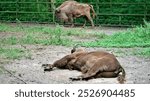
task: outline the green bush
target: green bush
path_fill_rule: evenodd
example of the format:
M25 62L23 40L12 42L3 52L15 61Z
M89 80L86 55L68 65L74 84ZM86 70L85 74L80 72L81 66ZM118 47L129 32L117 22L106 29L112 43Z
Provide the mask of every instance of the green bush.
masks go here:
M77 0L78 2L82 2L86 3L91 4L93 5L97 15L95 19L94 20L95 24L99 25L103 24L112 25L119 25L117 26L124 25L138 25L143 24L143 19L150 21L150 11L150 0ZM0 3L0 20L5 21L17 22L16 21L16 19L26 22L40 22L55 23L52 21L58 22L57 19L55 19L53 14L54 8L59 6L62 2L67 1L65 0L56 0L55 4L54 5L50 3L50 0L1 0ZM84 23L84 19L83 18L79 18L74 21L79 24L83 24ZM88 24L90 24L89 21ZM124 15L119 15L122 14Z

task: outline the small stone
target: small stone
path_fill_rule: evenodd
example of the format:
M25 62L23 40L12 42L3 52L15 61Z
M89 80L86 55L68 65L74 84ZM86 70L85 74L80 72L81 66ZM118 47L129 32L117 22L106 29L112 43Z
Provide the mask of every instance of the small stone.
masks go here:
M19 73L18 76L21 77L23 76Z

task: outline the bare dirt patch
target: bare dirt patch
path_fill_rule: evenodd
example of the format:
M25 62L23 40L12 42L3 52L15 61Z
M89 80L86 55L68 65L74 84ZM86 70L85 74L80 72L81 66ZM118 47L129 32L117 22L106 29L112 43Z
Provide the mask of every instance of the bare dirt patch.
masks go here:
M51 83L49 84L57 83L66 84L64 83L70 84L75 83L90 84L88 83L97 84L95 83L102 84L114 84L118 83L116 79L117 78L103 78L93 79L86 81L71 81L70 82L69 77L76 76L80 75L81 73L77 71L73 70L73 71L66 70L62 70L55 68L53 71L44 73L43 68L41 68L41 65L47 63L52 63L56 60L68 54L72 48L71 47L57 46L49 46L31 45L27 45L26 48L31 50L32 55L31 59L21 58L23 59L18 60L14 60L7 64L4 64L3 67L8 70L11 71L12 74L11 74L6 71L2 74L0 76L0 83L33 83L38 84L45 83L43 84ZM126 83L132 84L143 83L150 83L150 71L149 73L150 67L150 59L140 58L142 57L130 56L120 56L116 53L114 53L117 57L120 62L125 69L127 74L126 79ZM111 51L113 49L93 48L87 48L88 51L101 50ZM127 50L126 48L125 52Z

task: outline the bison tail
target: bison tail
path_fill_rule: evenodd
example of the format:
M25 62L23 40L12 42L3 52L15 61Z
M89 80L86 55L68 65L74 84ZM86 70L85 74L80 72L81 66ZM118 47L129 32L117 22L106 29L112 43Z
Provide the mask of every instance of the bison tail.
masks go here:
M125 68L120 67L119 71L123 73L121 74L119 74L118 78L117 78L120 84L123 84L126 80L125 79L126 73L124 69Z
M89 5L91 9L93 18L95 18L96 14L92 5Z

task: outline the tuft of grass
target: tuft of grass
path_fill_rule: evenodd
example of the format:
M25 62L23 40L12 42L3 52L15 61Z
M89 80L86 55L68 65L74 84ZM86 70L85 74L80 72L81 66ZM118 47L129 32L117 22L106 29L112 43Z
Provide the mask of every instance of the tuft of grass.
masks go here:
M0 23L0 32L5 32L9 30L7 29L12 30L10 26L6 25L7 24Z
M22 30L20 26L14 26L3 23L0 23L0 32L18 32Z
M14 45L18 43L18 38L15 36L11 36L11 37L0 39L0 43L1 47L3 43L4 46L6 44L10 45Z
M150 58L150 47L141 49L140 50L135 52L134 50L133 55L144 56Z
M150 48L146 48L142 49L142 51L138 54L150 57Z
M17 49L9 48L0 48L0 56L1 58L14 59L18 59L26 54L23 53L25 53L24 50L16 48Z
M149 26L141 27L137 27L134 29L130 29L126 31L113 34L113 35L102 38L104 39L98 40L93 42L83 43L84 46L99 47L97 46L104 47L150 47L150 24L147 25Z

